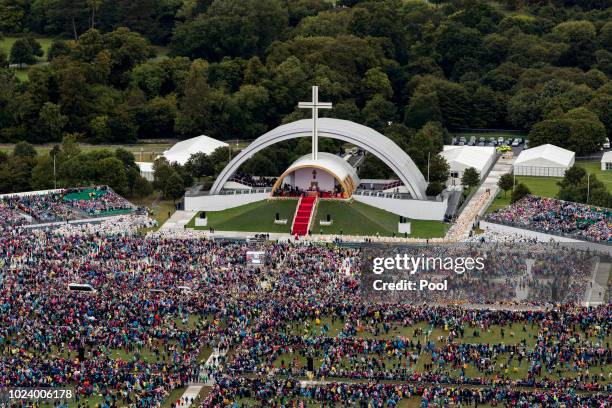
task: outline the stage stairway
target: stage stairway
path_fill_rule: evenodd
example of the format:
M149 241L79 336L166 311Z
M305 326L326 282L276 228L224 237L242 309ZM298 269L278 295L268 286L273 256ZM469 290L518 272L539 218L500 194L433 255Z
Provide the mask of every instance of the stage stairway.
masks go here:
M305 196L300 199L298 205L295 215L293 223L292 231L292 235L296 235L301 236L307 235L313 211L316 203L317 197L315 196Z

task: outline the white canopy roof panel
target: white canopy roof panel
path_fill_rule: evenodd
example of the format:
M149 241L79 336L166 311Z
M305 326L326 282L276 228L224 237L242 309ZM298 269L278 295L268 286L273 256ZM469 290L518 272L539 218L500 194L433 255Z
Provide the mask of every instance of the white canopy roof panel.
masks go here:
M515 161L514 166L533 166L556 167L569 167L574 164L575 153L569 150L550 144L546 144L530 148L521 152Z
M208 155L214 152L217 148L229 146L228 144L204 135L199 136L176 143L173 147L165 151L163 155L170 163L175 162L184 165L192 155L200 152Z

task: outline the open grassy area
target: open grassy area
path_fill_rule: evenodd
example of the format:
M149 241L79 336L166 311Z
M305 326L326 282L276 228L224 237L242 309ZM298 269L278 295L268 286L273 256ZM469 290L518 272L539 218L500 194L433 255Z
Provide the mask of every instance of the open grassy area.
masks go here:
M9 56L11 48L18 39L24 37L10 36L7 36L0 38L0 49L4 50L7 56ZM46 61L47 59L49 49L53 40L53 39L49 37L45 37L35 36L34 39L40 43L43 50L44 54L38 61Z
M277 200L265 200L221 211L217 211L207 212L208 223L208 227L195 227L195 218L199 216L199 212L187 225L188 228L192 228L206 230L211 227L219 231L265 232L276 233L289 233L297 204L297 199ZM275 215L277 211L279 214L279 218L288 220L286 225L278 225L274 223Z
M330 200L320 200L313 227L313 234L329 234L376 235L391 236L397 229L398 215L358 202L349 202ZM207 212L209 226L195 228L195 217L188 223L186 227L207 230L210 226L219 231L268 232L289 233L297 202L297 200L267 200L221 211ZM428 238L445 236L447 225L441 222L435 221L410 220L412 224L412 237ZM289 221L286 226L274 224L275 212L279 212L280 218L285 218ZM325 219L329 213L334 224L324 227L319 226L319 221Z
M532 194L544 197L556 198L559 190L558 182L563 178L555 177L544 177L516 176L516 183L524 183L530 190ZM612 171L602 171L600 165L600 161L587 161L585 162L576 162L577 165L586 169L588 173L596 175L597 179L603 182L606 186L609 192L612 192ZM501 208L507 207L510 204L511 190L504 195L501 191L486 212L489 213Z
M314 222L312 227L313 233L318 234L321 230L323 234L372 235L391 236L395 233L397 234L398 215L355 201L348 202L342 201L320 200ZM412 232L411 237L428 238L445 236L447 225L438 221L408 220L411 222ZM331 226L320 226L320 220L327 220L327 214L329 214L333 222Z
M150 210L153 218L158 221L158 225L157 230L176 210L174 202L171 200L158 199L158 193L156 192L151 195L147 197L143 198L137 198L129 200L133 203L138 206L144 207Z

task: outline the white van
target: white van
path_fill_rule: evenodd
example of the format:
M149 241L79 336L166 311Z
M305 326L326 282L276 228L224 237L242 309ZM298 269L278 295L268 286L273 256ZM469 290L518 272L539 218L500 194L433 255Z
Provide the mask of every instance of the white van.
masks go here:
M76 292L92 294L96 294L97 292L90 284L76 283L69 283L68 286L68 290L72 292Z

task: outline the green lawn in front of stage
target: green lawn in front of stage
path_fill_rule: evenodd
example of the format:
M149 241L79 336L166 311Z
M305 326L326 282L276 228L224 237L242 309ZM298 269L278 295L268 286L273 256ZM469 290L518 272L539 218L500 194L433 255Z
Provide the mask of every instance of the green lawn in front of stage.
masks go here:
M354 201L321 200L320 199L312 228L312 234L335 234L373 236L378 234L382 236L392 236L395 232L397 236L397 227L399 220L399 216L390 212L362 203ZM422 238L443 237L446 233L447 225L439 221L407 220L411 223L412 233L408 236ZM327 219L327 214L329 214L333 222L331 226L321 226L319 221Z
M207 230L211 227L218 231L228 231L282 233L290 233L290 231L297 204L297 199L271 199L257 202L221 211L207 211L208 226L204 227L195 227L195 218L199 217L199 213L187 224L187 228L203 230ZM279 225L274 223L275 215L278 211L280 219L287 219L287 225Z
M382 236L391 236L397 232L398 215L361 203L353 201L324 200L319 201L312 229L312 234L335 234L373 236L378 234ZM199 213L187 224L187 228L207 230L211 227L218 231L231 231L271 233L289 233L297 204L297 199L271 199L241 206L221 211L207 211L208 227L195 227L195 218L199 217ZM407 220L413 224L411 237L426 238L443 237L447 230L447 224L437 221ZM320 226L319 221L326 219L329 213L334 223L330 226ZM278 225L273 222L277 211L280 219L287 218L287 225Z

